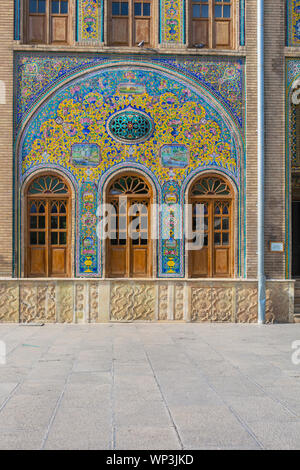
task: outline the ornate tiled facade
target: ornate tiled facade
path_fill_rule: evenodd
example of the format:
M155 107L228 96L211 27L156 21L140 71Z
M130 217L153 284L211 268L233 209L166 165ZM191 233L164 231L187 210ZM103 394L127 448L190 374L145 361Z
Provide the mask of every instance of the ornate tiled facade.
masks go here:
M153 58L136 61L133 57L126 61L107 56L94 58L84 57L37 57L22 55L17 60L18 75L16 80L19 92L17 103L19 178L21 183L38 168L58 168L73 182L77 206L76 229L76 261L75 272L81 276L102 276L103 248L96 235L97 225L97 201L101 202L101 196L107 175L122 167L143 170L152 180L157 190L157 202L165 205L159 221L159 240L158 277L184 277L183 222L178 213L178 204L183 204L184 194L179 188L183 189L194 174L208 169L221 171L231 177L238 191L243 167L243 98L243 61L239 59L198 60L186 57L182 60L170 57L166 60ZM127 115L128 111L143 114L151 123L151 131L143 141L125 142L110 131L109 124L115 116ZM89 163L77 159L79 153L88 149L95 153L95 160ZM175 146L182 154L180 163L167 163ZM172 223L171 234L165 235L165 229L170 215Z
M0 79L5 81L8 102L0 118L4 132L0 140L2 212L0 266L3 277L0 281L0 321L20 322L188 321L257 322L257 178L256 174L257 150L256 1L234 1L233 35L230 39L231 49L205 49L191 47L189 4L187 0L161 0L155 3L155 20L151 34L151 48L109 46L110 35L106 0L74 0L70 2L67 44L25 44L22 0L4 1L12 25L0 45L3 61ZM297 172L296 141L297 126L295 109L291 104L291 91L300 76L300 62L295 48L281 51L281 45L299 46L299 1L288 1L286 15L284 1L265 2L265 32L269 47L266 51L266 78L270 86L266 87L266 198L270 203L266 208L266 240L282 241L286 230L285 253L271 253L266 247L265 258L267 281L267 322L292 322L294 289L290 276L290 170ZM99 222L98 205L105 202L110 180L125 170L134 171L147 178L153 201L161 205L162 210L155 212L153 220L158 236L151 246L152 279L108 279L106 245L98 238ZM233 202L232 279L189 279L189 262L183 235L186 223L183 208L195 178L210 171L224 176L232 187ZM68 274L70 279L21 279L27 270L24 243L25 197L27 184L35 174L51 170L64 178L69 188L71 245ZM286 62L286 154L285 167L282 149L285 136L280 111L284 106L280 53L290 55ZM142 123L135 135L117 126L121 123L130 124ZM277 191L285 168L285 219L281 191ZM272 39L277 26L278 42ZM283 27L288 17L287 35Z

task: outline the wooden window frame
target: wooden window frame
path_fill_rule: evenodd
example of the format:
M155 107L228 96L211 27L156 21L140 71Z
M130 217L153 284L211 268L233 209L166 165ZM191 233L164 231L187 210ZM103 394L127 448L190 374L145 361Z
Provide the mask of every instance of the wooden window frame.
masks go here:
M234 49L236 46L236 33L238 28L237 23L238 14L237 13L237 0L230 0L230 3L225 4L231 6L231 16L230 20L225 18L215 18L215 5L222 3L222 0L205 0L208 4L209 13L207 19L202 18L196 19L193 18L193 4L198 2L190 0L187 14L188 36L188 41L189 47L195 48L195 42L193 35L193 22L196 21L200 23L203 22L208 22L208 28L207 41L204 45L203 49ZM229 32L230 38L229 45L216 45L216 23L230 23L229 28Z
M29 6L30 0L24 0L23 19L23 32L24 42L28 44L39 45L71 45L74 41L73 25L74 9L74 0L68 0L68 14L62 14L52 13L51 6L52 0L46 0L46 9L45 14L29 14ZM30 40L30 34L29 30L30 24L30 16L44 16L44 28L45 28L43 41L36 41ZM52 23L53 19L61 19L66 18L66 41L58 40L53 39L53 30Z
M155 0L127 0L128 6L128 15L115 15L115 18L123 19L127 19L128 23L127 26L128 30L127 35L127 42L113 42L113 25L112 4L114 0L106 0L106 41L107 45L114 47L130 47L128 48L136 47L141 40L145 40L145 47L153 47L157 44L154 39L154 31L155 19L157 16L157 7ZM146 21L149 19L150 24L149 29L149 34L150 39L147 43L144 38L135 39L136 23L138 20ZM135 17L134 10L134 3L150 3L150 17L141 15L142 16ZM119 4L120 3L124 3L125 0L120 0Z

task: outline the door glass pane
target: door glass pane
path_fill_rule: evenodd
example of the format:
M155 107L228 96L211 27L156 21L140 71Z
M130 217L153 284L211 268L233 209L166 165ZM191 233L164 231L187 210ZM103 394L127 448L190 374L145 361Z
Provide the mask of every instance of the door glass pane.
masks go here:
M68 1L61 1L61 5L60 12L62 14L68 14Z
M209 12L208 5L202 5L201 13L201 17L204 18L208 18L209 16Z
M128 3L126 2L122 2L121 5L121 15L124 16L128 16Z
M45 245L45 232L39 232L38 235L38 244L41 245Z
M38 7L38 13L40 13L44 14L46 11L46 0L39 0Z
M60 217L59 228L62 229L66 229L66 216L62 216Z
M200 18L200 7L201 9L200 5L193 5L193 18Z
M120 3L118 2L112 2L112 15L115 16L119 15L120 13Z
M39 216L39 228L45 228L45 216Z
M29 5L29 12L32 13L37 13L37 0L30 0Z
M53 229L57 229L58 227L58 217L56 216L51 216L51 228Z
M52 208L51 209L51 213L57 213L58 212L56 204L53 204Z
M58 14L59 12L59 0L52 0L52 14Z
M62 203L60 207L60 213L66 213L66 207L64 203Z
M224 219L223 217L222 226L223 230L229 230L229 220L226 216Z
M51 235L51 244L53 245L57 245L58 243L58 233L56 232L52 232Z
M34 204L32 204L30 209L30 213L36 213L37 211L36 205Z
M230 18L231 16L231 7L228 5L227 5L223 7L223 17L226 18Z
M215 8L215 17L218 18L222 18L222 6L220 5L216 5Z
M135 3L134 6L134 12L135 16L141 16L142 12L142 4L140 3Z
M227 232L228 233L223 233L222 240L222 244L225 245L229 245L229 233Z
M31 232L30 235L30 244L32 245L36 245L37 243L37 232Z
M143 15L146 16L150 16L151 12L151 10L150 3L144 3L143 6Z
M37 228L37 217L35 216L30 216L30 228Z
M221 218L218 217L216 218L215 219L214 225L215 229L221 229Z
M218 232L214 234L214 244L216 245L220 245L221 243L221 233Z
M66 232L60 232L59 237L59 244L62 245L66 245L67 237L67 236Z

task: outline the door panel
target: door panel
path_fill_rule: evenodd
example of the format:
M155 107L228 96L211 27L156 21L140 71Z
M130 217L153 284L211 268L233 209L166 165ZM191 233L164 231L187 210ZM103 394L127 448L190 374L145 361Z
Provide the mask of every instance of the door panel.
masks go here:
M28 23L28 41L31 43L45 43L46 41L46 17L43 15L39 16L29 16Z
M129 35L128 22L128 18L112 18L112 32L111 30L112 38L112 44L117 45L128 45L129 43Z
M68 25L68 17L61 17L57 16L59 17L52 17L51 20L51 32L52 42L55 43L67 43Z
M47 275L46 260L46 250L44 247L40 247L32 248L32 247L28 249L29 265L29 271L28 276L31 277L46 277Z
M231 26L231 22L229 21L216 21L215 24L215 46L218 47L230 47L231 39L230 34Z
M209 24L208 20L193 20L192 23L192 45L199 44L203 44L207 47L208 47L209 37Z
M66 249L64 248L52 248L50 258L51 262L50 271L50 276L52 275L65 276L67 271L66 260Z
M191 276L194 277L209 277L209 272L208 251L208 247L204 247L200 250L195 251L190 253L191 271Z
M147 276L147 256L147 249L139 248L133 248L132 259L132 273L133 277L138 276Z
M215 249L214 270L214 274L218 276L225 275L223 276L228 276L229 272L229 256L228 249L218 248Z
M111 245L110 249L110 253L108 258L109 268L109 275L113 277L125 277L128 271L127 267L126 256L126 246L124 247L112 247Z
M137 44L144 40L145 44L149 45L151 41L150 38L150 19L139 19L135 20L135 43Z

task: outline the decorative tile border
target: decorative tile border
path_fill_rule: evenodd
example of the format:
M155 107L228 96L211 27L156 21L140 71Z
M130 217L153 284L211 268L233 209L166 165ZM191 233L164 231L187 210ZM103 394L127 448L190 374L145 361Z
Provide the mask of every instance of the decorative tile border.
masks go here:
M288 46L299 46L300 44L300 0L287 0L287 42Z

